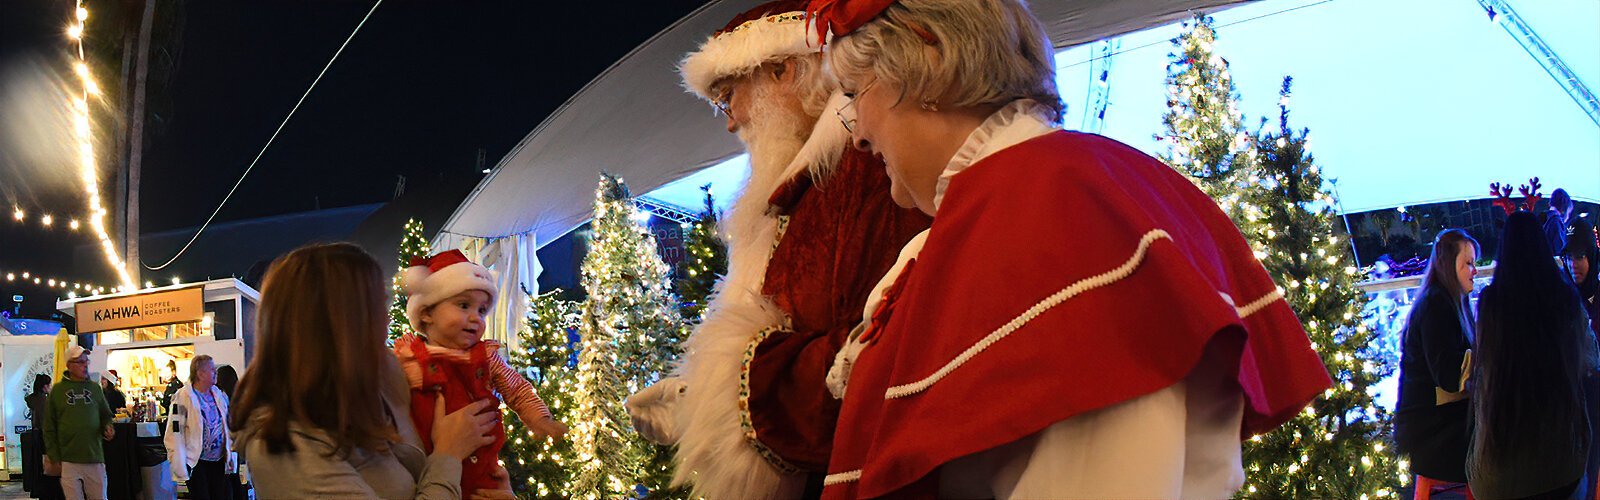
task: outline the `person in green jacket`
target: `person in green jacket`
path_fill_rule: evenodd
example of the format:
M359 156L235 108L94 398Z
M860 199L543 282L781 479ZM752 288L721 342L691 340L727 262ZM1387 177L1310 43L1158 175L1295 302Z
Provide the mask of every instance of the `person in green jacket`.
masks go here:
M102 500L107 498L106 473L102 441L114 438L113 415L99 384L88 378L89 351L78 345L71 345L68 350L67 370L64 379L54 385L50 392L44 423L44 431L46 459L61 464L61 483L66 499Z

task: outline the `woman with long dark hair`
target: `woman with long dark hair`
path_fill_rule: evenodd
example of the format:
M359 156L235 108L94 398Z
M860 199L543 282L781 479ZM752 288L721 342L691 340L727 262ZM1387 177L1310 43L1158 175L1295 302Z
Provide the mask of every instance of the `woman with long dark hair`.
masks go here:
M1520 211L1509 216L1503 234L1493 282L1481 292L1474 367L1473 408L1474 423L1467 470L1473 495L1488 500L1507 498L1562 499L1582 497L1587 454L1591 436L1582 381L1595 366L1596 347L1576 290L1564 279L1541 232L1536 216Z
M231 401L235 396L235 391L239 378L236 370L230 365L222 365L217 368L216 380L215 384ZM234 500L248 500L249 496L248 487L243 483L239 473L228 474L228 483Z
M1419 476L1457 483L1466 482L1465 461L1469 442L1468 421L1470 409L1465 386L1471 339L1476 324L1468 304L1476 271L1477 242L1462 229L1450 229L1440 233L1434 242L1428 267L1403 334L1399 396L1394 417L1395 438L1398 451L1411 457L1411 471Z
M47 410L49 393L52 385L50 376L45 374L36 374L32 383L32 391L25 396L25 401L29 410L32 429L36 431L25 434L23 438L29 448L41 450L41 454L26 464L24 477L25 488L34 499L51 500L65 498L59 479L59 471L54 475L48 475L44 470L42 449L44 449L43 432L43 421Z
M254 362L240 381L230 421L249 464L258 499L377 498L460 499L461 463L477 448L488 443L493 414L481 414L489 400L480 400L446 416L442 403L436 409L432 453L424 452L409 419L409 392L389 390L397 383L404 386L398 363L384 345L388 284L375 260L357 246L341 243L301 247L276 261L265 277L259 314ZM510 494L509 483L499 491Z

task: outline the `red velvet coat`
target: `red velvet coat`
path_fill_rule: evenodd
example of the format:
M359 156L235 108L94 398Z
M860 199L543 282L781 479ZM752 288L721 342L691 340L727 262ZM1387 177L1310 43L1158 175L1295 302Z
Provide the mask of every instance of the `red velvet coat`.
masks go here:
M793 466L816 472L825 472L840 404L828 392L824 380L838 350L853 327L860 322L865 300L875 283L893 263L901 247L930 224L930 218L915 210L896 207L890 197L890 183L880 159L851 149L844 153L834 171L826 180L814 185L809 175L801 174L779 189L771 197L772 208L789 219L767 268L762 291L791 319L792 331L773 332L760 342L748 366L748 414L758 442Z
M956 458L1009 443L1071 417L1152 393L1182 380L1198 362L1208 341L1223 332L1244 337L1237 378L1245 394L1244 433L1265 432L1288 420L1331 384L1327 373L1296 318L1240 234L1215 203L1169 167L1129 147L1103 137L1057 131L997 152L952 177L923 249L889 294L888 314L875 316L872 339L854 365L834 444L825 498L931 497L938 467Z

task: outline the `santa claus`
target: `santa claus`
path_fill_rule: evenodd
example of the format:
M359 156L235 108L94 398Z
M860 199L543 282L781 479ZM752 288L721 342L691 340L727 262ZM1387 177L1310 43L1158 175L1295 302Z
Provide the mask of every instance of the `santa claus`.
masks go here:
M894 205L882 162L848 146L849 133L835 115L845 100L823 69L819 44L808 42L803 0L765 3L735 18L684 59L680 68L686 87L726 114L728 131L737 134L750 152L751 176L722 228L730 249L728 274L721 280L704 319L687 341L685 358L674 375L630 397L627 406L636 428L654 442L677 445L677 483L693 483L696 495L712 498L761 499L817 497L827 465L840 403L830 395L824 380L836 354L858 319L871 285L891 266L898 249L930 223L928 216Z

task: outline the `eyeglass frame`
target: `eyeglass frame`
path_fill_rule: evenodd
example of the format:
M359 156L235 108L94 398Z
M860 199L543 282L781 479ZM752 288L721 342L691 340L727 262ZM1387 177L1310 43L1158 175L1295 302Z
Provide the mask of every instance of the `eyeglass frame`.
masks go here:
M711 104L715 110L725 117L732 116L731 107L731 99L733 94L733 90L732 86L727 86L722 91L718 92L717 97L711 100Z
M858 98L866 94L879 80L878 76L874 76L873 80L854 93L854 96L848 96L849 102L835 110L836 115L840 120L846 131L851 134L855 134L853 123L858 120L855 118L846 118L843 113L847 108L853 110Z
M734 85L725 83L721 90L716 93L716 97L711 100L711 104L716 111L725 117L732 117L731 102L734 92ZM758 74L764 70L768 71L774 79L780 78L784 72L784 66L780 63L764 63L756 70L751 73L751 75Z

